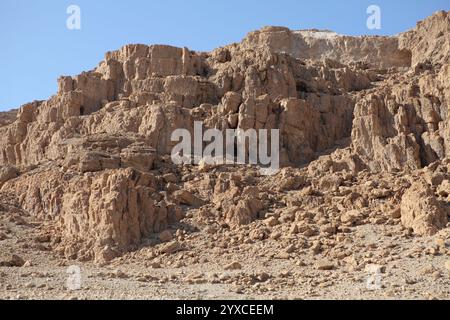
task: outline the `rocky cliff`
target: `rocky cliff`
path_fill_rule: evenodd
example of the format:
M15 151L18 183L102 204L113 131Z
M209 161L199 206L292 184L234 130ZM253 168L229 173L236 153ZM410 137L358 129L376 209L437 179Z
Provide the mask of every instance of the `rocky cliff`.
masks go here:
M213 221L233 227L268 218L270 224L297 221L296 231L306 234L324 233L333 235L346 225L373 221L378 213L384 220L411 228L418 234L432 234L445 227L448 220L445 202L450 194L448 164L450 137L448 114L450 99L450 13L439 12L419 23L413 30L391 37L351 37L318 30L294 31L279 27L269 27L249 34L242 42L204 53L167 46L128 45L116 51L108 53L96 69L73 77L60 77L58 93L46 101L32 102L21 107L14 121L0 121L0 179L1 193L16 198L18 207L44 222L53 248L67 258L86 260L108 261L124 252L136 249L147 240L195 213L198 220ZM207 127L219 129L279 129L283 171L274 177L259 177L254 169L237 167L179 166L172 164L169 156L174 144L169 137L178 128L193 130L194 121L203 121ZM413 205L414 199L426 199L426 205ZM410 188L415 176L423 183ZM266 237L262 231L253 237ZM178 250L173 244L169 251Z

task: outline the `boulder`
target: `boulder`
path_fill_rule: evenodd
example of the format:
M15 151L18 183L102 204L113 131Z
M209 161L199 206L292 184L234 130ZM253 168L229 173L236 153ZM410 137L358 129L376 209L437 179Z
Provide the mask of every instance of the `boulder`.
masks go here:
M448 220L447 212L438 201L430 187L424 181L417 181L406 191L402 198L401 207L401 221L404 227L413 229L414 233L421 236L428 236L436 234L440 230L446 227Z

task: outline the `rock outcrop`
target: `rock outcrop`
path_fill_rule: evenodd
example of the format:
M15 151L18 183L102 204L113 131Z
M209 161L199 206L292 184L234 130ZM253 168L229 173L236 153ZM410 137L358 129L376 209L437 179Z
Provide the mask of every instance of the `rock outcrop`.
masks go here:
M414 232L419 235L433 235L446 226L448 222L448 216L446 211L438 201L430 188L426 183L420 181L413 184L410 189L409 188L402 198L401 211L401 218L403 226L413 229Z
M347 65L360 62L366 63L372 67L380 68L403 67L409 67L411 64L411 52L408 46L401 47L398 37L353 37L340 35L334 32L326 30L314 30L294 31L281 27L268 27L258 31L250 33L244 41L245 44L251 47L256 46L267 46L276 52L285 52L298 59L311 59L316 60L329 59L334 60Z
M359 98L355 108L352 138L353 149L372 170L393 170L403 169L414 170L430 164L448 156L448 110L450 102L450 65L448 59L449 28L450 28L449 16L448 12L440 12L418 24L417 28L400 36L404 47L409 47L413 55L412 68L405 73L395 73L386 75L387 79Z
M450 20L448 12L440 12L419 23L415 29L394 37L351 37L318 30L296 31L278 27L269 27L249 34L242 42L204 53L168 46L129 45L108 54L96 69L73 77L60 77L58 93L46 101L37 101L21 106L13 122L10 114L2 114L0 125L0 191L15 195L20 208L51 225L54 247L67 258L87 260L108 261L124 252L136 249L146 241L159 241L152 238L178 222L188 213L233 228L249 225L262 218L269 227L285 223L295 224L292 230L307 237L318 234L333 235L352 226L369 222L389 221L399 223L421 235L431 234L446 226L448 217L436 197L448 197L444 187L414 185L403 195L410 186L394 175L399 171L409 175L424 167L443 162L449 156L450 142L448 111L450 100ZM170 154L175 143L170 140L174 129L184 128L193 133L195 121L203 121L205 127L219 129L280 129L280 160L285 168L279 175L265 179L247 168L238 168L235 172L216 167L177 166L171 163ZM264 229L248 235L255 239L264 239L269 235ZM371 176L385 180L384 173L395 182L372 181Z

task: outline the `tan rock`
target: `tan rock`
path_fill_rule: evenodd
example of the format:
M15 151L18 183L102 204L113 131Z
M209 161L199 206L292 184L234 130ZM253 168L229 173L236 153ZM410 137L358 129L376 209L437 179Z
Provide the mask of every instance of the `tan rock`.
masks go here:
M433 235L446 226L448 222L447 212L441 207L434 194L426 183L422 181L416 182L407 190L402 199L401 208L401 220L404 227L413 229L416 234L421 235Z
M225 267L224 269L227 270L238 270L242 269L242 265L238 262L234 262L226 266Z
M5 258L0 258L0 266L9 267L21 267L25 264L25 260L21 257L17 255L13 254Z
M350 224L350 225L355 223L360 222L363 217L363 213L359 210L352 210L344 213L341 217L341 222L345 224Z
M177 253L175 252L181 251L184 249L182 245L178 242L177 241L173 241L166 244L162 247L160 251L163 253L170 254Z
M271 218L266 219L265 224L269 227L273 227L279 224L279 223L278 219L274 217L269 217Z
M328 261L319 261L317 264L317 270L324 271L329 271L334 269L335 267L336 266L332 263Z
M181 204L182 204L194 207L199 207L203 203L202 200L197 197L190 192L186 190L180 190L174 192L173 197Z

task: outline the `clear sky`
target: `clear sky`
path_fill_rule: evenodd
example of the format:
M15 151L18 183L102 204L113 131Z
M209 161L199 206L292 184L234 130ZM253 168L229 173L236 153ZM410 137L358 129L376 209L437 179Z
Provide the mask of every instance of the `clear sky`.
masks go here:
M330 29L339 33L351 35L369 34L392 35L414 27L416 22L439 10L450 10L450 0L271 0L92 0L0 0L0 110L7 110L35 100L46 99L57 91L56 79L61 75L75 75L93 68L102 60L106 51L115 50L128 43L165 44L188 47L194 50L208 51L216 47L239 41L250 31L269 25L286 26L292 29L305 29L309 28ZM81 10L81 30L70 30L65 26L69 16L66 12L69 5L78 5ZM368 30L366 23L368 16L367 7L373 4L381 8L381 30Z

